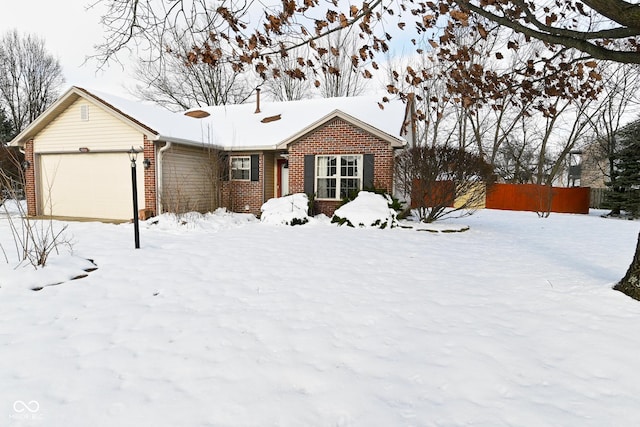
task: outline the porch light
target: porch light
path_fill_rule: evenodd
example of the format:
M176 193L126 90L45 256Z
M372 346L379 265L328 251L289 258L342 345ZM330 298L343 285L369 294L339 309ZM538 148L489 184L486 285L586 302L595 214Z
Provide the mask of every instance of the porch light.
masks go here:
M128 153L131 164L132 193L133 209L134 236L135 248L138 249L140 248L139 236L138 211L137 188L136 163L137 156L138 152L132 146Z
M149 169L151 165L151 160L147 158L146 157L143 161L143 165L145 169Z
M135 164L137 157L138 151L135 150L133 146L132 146L130 150L128 152L129 158L132 163L132 167L135 168Z
M22 169L26 171L30 167L31 163L27 160L25 160L21 163Z

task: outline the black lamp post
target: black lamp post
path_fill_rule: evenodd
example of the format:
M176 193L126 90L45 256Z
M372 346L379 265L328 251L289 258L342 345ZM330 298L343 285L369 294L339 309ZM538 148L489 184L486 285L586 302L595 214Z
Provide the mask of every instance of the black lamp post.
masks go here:
M130 161L131 161L132 190L133 204L133 215L135 247L136 249L140 249L139 235L138 212L137 187L136 165L136 161L138 152L133 147L128 152Z

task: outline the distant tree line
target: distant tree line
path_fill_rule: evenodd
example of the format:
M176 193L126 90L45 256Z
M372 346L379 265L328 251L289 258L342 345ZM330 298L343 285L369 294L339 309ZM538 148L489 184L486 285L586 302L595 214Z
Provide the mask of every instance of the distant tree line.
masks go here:
M11 30L0 36L0 171L11 181L20 181L20 174L21 153L15 149L8 148L7 144L57 99L61 87L64 82L61 65L57 59L46 50L44 40L34 35L20 35L17 30Z

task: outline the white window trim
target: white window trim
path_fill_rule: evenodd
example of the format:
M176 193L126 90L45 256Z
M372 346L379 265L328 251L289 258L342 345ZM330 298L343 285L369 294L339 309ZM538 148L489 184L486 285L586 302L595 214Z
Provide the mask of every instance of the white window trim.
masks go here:
M363 186L363 180L364 158L363 154L324 154L320 155L316 155L314 161L315 161L314 182L314 193L318 195L318 178L336 178L336 198L327 198L317 197L317 200L336 201L343 200L340 196L341 191L340 184L341 178L357 178L359 181L359 186L358 190L361 191ZM336 157L337 161L336 168L336 176L319 176L318 171L318 158L322 157ZM355 176L351 176L341 177L341 157L357 157L358 166L358 174Z
M230 180L235 181L250 181L251 179L251 156L230 156L230 163L229 168ZM233 166L234 162L232 161L235 159L246 159L248 162L248 168L237 169L237 168L234 169ZM245 178L234 178L233 174L234 170L243 170L248 170L248 178L244 179Z

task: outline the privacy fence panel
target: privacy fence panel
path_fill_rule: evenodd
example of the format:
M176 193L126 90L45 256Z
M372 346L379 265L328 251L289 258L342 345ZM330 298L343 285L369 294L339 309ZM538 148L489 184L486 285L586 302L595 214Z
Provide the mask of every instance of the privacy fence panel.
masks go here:
M588 214L590 204L590 187L573 187L569 188L553 187L531 184L495 184L487 194L486 203L487 208L496 209L541 212L547 211L561 213L571 213Z

